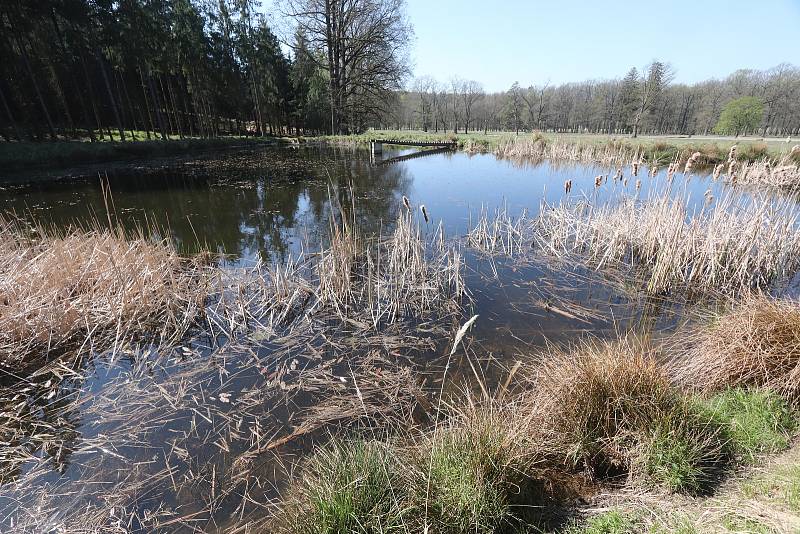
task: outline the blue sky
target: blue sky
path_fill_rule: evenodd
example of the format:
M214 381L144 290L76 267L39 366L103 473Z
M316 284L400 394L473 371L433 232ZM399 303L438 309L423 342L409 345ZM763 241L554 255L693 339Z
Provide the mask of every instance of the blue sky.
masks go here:
M670 62L676 71L676 81L689 83L715 77L723 77L740 68L765 69L784 62L800 65L800 0L663 0L656 2L628 0L583 1L483 0L407 0L408 15L416 34L411 53L415 76L430 75L446 83L452 75L480 81L488 91L506 90L515 80L524 85L620 77L632 66L642 67L655 58Z

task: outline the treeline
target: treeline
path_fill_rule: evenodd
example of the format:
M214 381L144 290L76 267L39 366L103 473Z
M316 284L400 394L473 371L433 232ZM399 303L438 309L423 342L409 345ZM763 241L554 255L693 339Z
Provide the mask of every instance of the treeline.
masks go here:
M372 102L392 102L406 72L402 48L410 28L405 24L402 0L313 0L289 3L286 15L295 19L297 30L289 44L292 54L285 54L265 15L258 12L258 0L7 0L0 5L0 134L7 141L76 138L128 140L239 135L262 135L340 133L355 130L389 110ZM309 13L328 10L332 16L322 17L338 29L310 23ZM364 59L365 55L384 62L379 68ZM390 47L386 40L393 38L401 45Z
M523 87L516 83L504 93L486 93L478 82L455 79L442 83L429 76L416 79L411 89L402 93L395 108L373 126L457 132L501 130L510 131L536 130L563 133L650 134L700 134L721 133L784 136L800 134L800 69L786 63L765 71L739 70L721 81L716 79L690 85L673 83L673 71L667 63L655 61L641 70L633 68L621 79L587 81L557 85L545 84ZM724 114L727 105L729 114L738 113L742 118L732 121ZM746 104L747 110L739 111Z

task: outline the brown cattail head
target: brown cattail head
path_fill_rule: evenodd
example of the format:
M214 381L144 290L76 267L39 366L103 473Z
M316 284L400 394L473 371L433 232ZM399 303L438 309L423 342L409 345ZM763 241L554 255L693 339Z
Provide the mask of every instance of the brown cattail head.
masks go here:
M635 161L633 161L631 165L632 167L632 173L634 177L638 176L639 166L640 165L639 162Z
M615 182L622 179L623 175L623 171L621 167L619 167L616 172L614 179Z
M565 193L568 194L571 192L572 186L572 181L573 180L569 179L565 181L564 185Z
M712 179L715 180L719 179L719 178L724 167L724 164L720 163L714 167L714 170L712 175Z
M651 177L655 177L657 175L658 171L658 166L654 164L654 165L651 166L650 171L650 175Z
M603 181L603 177L604 176L600 175L595 178L595 187L597 188L599 188Z
M429 223L429 217L427 211L427 210L424 204L420 205L420 207L424 220L426 224Z
M732 162L735 161L736 154L737 150L737 145L735 144L730 148L728 156L728 162Z
M686 162L684 170L684 174L688 174L692 169L695 164L699 159L703 155L699 152L694 152Z
M410 202L408 198L404 195L402 197L402 201L405 207L410 211L411 209Z
M642 180L637 180L636 183L636 189L637 191L641 189L642 182L640 181Z

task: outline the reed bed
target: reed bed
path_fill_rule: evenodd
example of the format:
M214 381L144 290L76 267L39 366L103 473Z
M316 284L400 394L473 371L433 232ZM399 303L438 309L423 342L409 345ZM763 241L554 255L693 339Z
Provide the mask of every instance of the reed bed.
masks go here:
M590 144L585 144L561 141L557 140L549 141L542 137L533 136L503 140L495 150L495 155L502 158L515 159L527 159L540 160L547 159L588 163L597 163L607 166L618 166L642 159L642 155L639 148L620 143Z
M800 267L800 233L797 226L799 211L791 199L778 199L763 195L750 196L728 193L717 199L710 207L708 201L700 207L692 207L689 197L674 197L667 192L641 199L624 195L618 200L599 205L586 201L542 207L535 234L538 247L557 256L575 254L585 257L598 268L615 263L622 263L645 269L648 274L647 291L654 293L668 292L677 288L729 292L764 287L790 276Z
M171 343L182 337L201 311L206 294L202 272L202 260L183 260L166 240L155 242L136 235L128 240L121 232L101 230L75 230L62 235L51 234L40 228L23 228L19 222L0 220L0 366L12 368L23 367L68 353L82 353L91 350L102 351L144 336L156 343Z
M734 163L728 162L728 173L722 176L725 180L731 183L737 183L770 186L779 189L793 191L800 189L800 164L796 155L789 153L778 159L765 158L757 161L751 162Z
M180 276L191 277L198 311L179 324L188 326L181 336L137 336L139 326L149 325L141 315L124 338L100 337L98 329L80 333L96 357L78 360L50 359L0 390L0 525L4 532L124 532L132 530L205 530L246 531L264 523L291 468L284 459L336 433L359 427L381 433L424 416L427 403L411 358L431 351L449 334L451 320L460 315L464 288L459 254L446 246L441 231L428 238L407 210L387 237L358 236L354 228L340 229L322 251L278 264L257 263L249 268L223 268L182 260L169 248L172 271L157 271L163 278L152 280L148 264L137 258L136 269L110 272L107 277L124 279L122 287L135 286L141 275L155 287ZM147 245L104 236L121 247L129 264ZM73 249L104 234L75 231ZM48 241L39 241L36 257L48 255ZM99 301L119 312L118 301ZM88 249L116 253L121 249L97 247Z
M717 316L711 316L683 340L683 346L676 351L680 356L677 360L675 373L679 381L705 394L721 391L731 387L765 388L774 391L796 405L800 402L800 304L795 300L774 298L756 293L731 304L728 310Z

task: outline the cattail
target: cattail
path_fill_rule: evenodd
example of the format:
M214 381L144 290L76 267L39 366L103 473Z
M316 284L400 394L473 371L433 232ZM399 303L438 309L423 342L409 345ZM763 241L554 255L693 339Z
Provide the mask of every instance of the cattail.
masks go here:
M637 180L636 183L636 189L637 191L641 189L641 184L642 186L641 180Z
M633 161L631 165L632 167L632 173L634 177L638 176L639 168L639 162L635 161Z
M424 204L420 205L420 207L424 220L426 224L429 223L429 217L427 211L427 210Z
M402 201L405 207L410 211L411 209L411 207L409 199L404 195L402 197Z
M622 182L623 182L623 186L626 187L627 187L628 182L628 178L624 178Z
M596 188L600 187L603 181L603 177L604 176L600 175L596 177L595 182L595 186Z
M571 192L572 186L572 179L569 179L565 181L564 185L565 193L568 194Z
M714 199L713 195L710 194L710 189L705 196L705 206L707 207L711 205L713 203Z
M694 152L691 156L686 162L684 170L684 174L689 174L691 171L694 165L697 161L702 155L700 152Z
M720 163L714 167L714 170L712 175L712 179L715 180L719 179L719 178L724 167L724 164Z
M677 162L673 162L668 166L667 175L667 179L671 182L673 179L674 173L676 172L677 168Z
M728 156L728 162L732 162L735 161L736 154L737 150L737 145L735 144L730 148Z
M729 177L733 178L735 176L735 172L736 168L737 165L735 160L729 160L728 171L728 173Z
M623 176L623 171L621 167L619 167L616 172L614 179L615 182L621 180Z
M658 166L654 164L650 168L650 175L651 177L655 177L657 175L658 171Z

